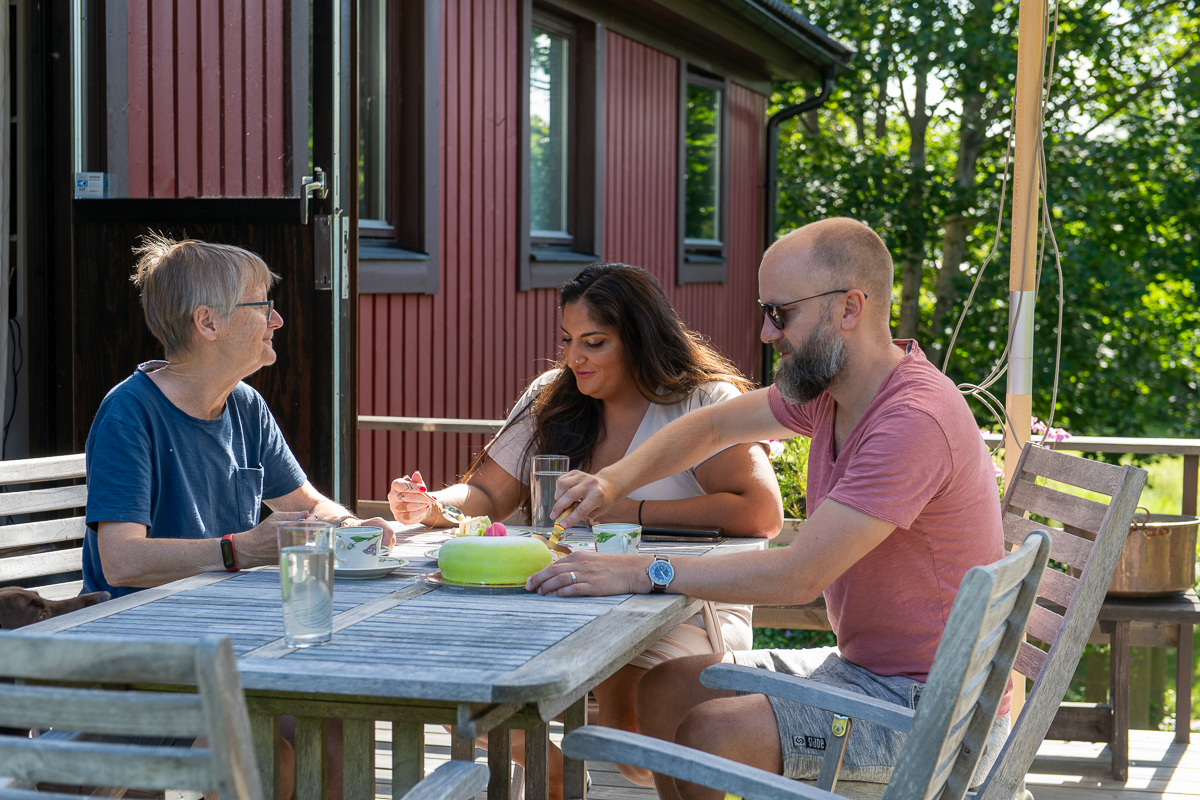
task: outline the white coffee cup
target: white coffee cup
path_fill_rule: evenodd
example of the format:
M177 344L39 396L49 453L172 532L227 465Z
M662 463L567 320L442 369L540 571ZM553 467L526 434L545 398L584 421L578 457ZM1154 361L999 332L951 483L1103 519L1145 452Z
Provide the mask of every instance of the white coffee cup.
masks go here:
M604 523L593 526L592 531L597 552L620 554L636 553L640 544L641 529L640 525L625 523Z
M349 526L335 529L335 558L339 569L367 569L376 568L381 565L381 558L386 556L382 544L383 530L375 526Z

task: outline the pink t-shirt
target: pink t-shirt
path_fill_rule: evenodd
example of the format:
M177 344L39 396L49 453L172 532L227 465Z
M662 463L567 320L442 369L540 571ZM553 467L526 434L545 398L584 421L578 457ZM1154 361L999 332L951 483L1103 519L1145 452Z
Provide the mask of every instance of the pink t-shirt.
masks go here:
M769 393L770 408L779 423L812 439L808 467L807 504L810 514L827 498L897 526L886 539L830 584L824 593L840 652L849 660L877 674L925 681L961 580L971 567L996 561L1005 555L999 499L993 465L971 412L954 384L929 363L915 341L895 341L908 352L880 387L869 408L851 432L840 453L834 454L834 421L836 402L827 392L801 407L787 402L774 386ZM1009 709L1007 692L1000 710L1002 717Z

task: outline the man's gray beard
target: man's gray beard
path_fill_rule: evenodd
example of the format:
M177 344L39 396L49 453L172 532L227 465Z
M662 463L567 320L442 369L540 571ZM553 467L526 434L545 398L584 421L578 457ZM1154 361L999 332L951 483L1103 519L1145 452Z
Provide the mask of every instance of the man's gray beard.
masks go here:
M776 371L774 382L781 394L788 402L798 405L806 404L828 389L837 378L845 366L847 354L844 342L836 335L832 325L823 325L794 351L785 339L774 344L777 352L789 354L787 358L781 359Z

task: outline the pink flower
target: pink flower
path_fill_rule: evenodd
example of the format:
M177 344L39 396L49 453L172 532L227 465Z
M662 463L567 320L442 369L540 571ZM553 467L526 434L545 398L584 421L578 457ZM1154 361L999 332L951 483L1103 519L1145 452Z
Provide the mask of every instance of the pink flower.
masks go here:
M1031 434L1038 435L1046 434L1046 440L1054 442L1061 442L1069 438L1071 434L1061 428L1050 428L1047 434L1047 424L1039 420L1035 417L1031 417Z

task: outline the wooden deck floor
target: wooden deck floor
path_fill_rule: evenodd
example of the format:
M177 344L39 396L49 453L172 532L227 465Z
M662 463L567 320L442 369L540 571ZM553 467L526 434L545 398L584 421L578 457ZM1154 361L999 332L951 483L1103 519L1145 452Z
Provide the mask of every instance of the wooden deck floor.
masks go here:
M1185 746L1172 743L1174 734L1146 731L1130 731L1130 778L1124 785L1113 781L1110 774L1110 755L1106 746L1088 743L1045 742L1026 781L1036 800L1192 800L1200 797L1200 734L1193 733L1193 744ZM634 786L625 780L610 763L590 762L588 766L593 782L588 800L655 800L654 791ZM377 723L377 798L390 798L390 723ZM439 726L426 726L426 772L430 771L449 758L450 736ZM561 740L561 727L552 726L551 739ZM479 761L486 764L486 754L478 750ZM482 794L477 800L487 800ZM512 800L524 800L519 795Z

